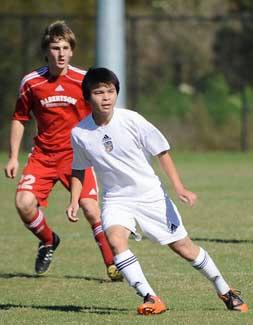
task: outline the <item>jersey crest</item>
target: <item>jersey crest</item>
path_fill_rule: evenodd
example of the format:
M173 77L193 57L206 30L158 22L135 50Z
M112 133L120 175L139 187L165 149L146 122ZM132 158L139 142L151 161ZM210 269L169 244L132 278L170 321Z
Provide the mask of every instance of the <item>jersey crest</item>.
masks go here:
M109 136L105 134L102 140L103 144L105 148L106 152L111 152L113 149L113 144L112 140Z

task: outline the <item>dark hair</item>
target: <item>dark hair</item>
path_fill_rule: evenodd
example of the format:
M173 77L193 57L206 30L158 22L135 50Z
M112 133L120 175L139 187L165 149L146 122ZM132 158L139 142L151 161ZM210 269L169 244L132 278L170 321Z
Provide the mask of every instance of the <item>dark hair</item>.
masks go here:
M75 50L74 49L76 45L76 40L75 36L73 32L64 21L59 21L59 20L52 23L48 26L46 28L42 37L41 43L41 47L43 51L46 51L50 43L62 39L66 41L70 44L72 50Z
M117 95L119 93L120 85L119 81L115 73L107 68L99 67L95 68L93 67L88 70L88 71L85 76L82 83L82 90L84 98L88 101L90 99L91 91L96 86L101 83L108 84L106 85L112 84L116 87Z

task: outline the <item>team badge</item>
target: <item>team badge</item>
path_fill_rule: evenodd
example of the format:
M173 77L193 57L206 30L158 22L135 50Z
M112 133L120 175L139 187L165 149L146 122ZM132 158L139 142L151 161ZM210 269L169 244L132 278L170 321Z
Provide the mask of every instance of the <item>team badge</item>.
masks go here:
M113 146L112 139L107 135L105 135L102 140L103 144L105 148L106 152L111 152L113 150Z

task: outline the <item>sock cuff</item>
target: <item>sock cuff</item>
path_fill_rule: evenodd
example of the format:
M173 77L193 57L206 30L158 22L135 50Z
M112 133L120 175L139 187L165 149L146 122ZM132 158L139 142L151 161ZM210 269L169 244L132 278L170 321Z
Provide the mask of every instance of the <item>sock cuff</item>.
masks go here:
M37 210L31 221L29 223L25 223L26 227L29 228L35 228L40 224L43 222L44 216L43 212L39 209L37 209Z
M100 221L99 223L97 223L93 225L92 224L92 229L94 237L95 237L100 234L103 233L103 229Z
M96 228L101 226L101 222L98 222L94 224L93 223L92 228L94 230Z
M131 252L132 251L128 249L128 250L125 251L121 253L114 256L114 260L115 264L120 263L120 262L129 258L135 255Z
M195 267L197 269L202 269L206 264L208 259L208 255L206 251L201 247L200 246L200 250L198 255L194 261L192 262L191 262L193 267Z

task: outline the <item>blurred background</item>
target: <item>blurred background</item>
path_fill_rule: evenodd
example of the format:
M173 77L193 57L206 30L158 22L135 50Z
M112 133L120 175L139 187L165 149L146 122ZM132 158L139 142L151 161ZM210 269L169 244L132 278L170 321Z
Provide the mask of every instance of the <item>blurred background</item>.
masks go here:
M126 106L143 114L165 133L173 147L179 150L217 150L248 151L253 149L253 36L253 2L249 0L125 0L126 76L127 102ZM23 75L45 64L40 49L40 40L46 25L57 19L64 19L74 31L78 42L72 64L85 69L95 64L96 26L96 0L42 0L1 0L0 13L1 20L0 39L0 148L2 152L8 150L8 139L11 116L13 111L20 82ZM30 149L36 126L31 122L26 131L22 149L26 151Z

